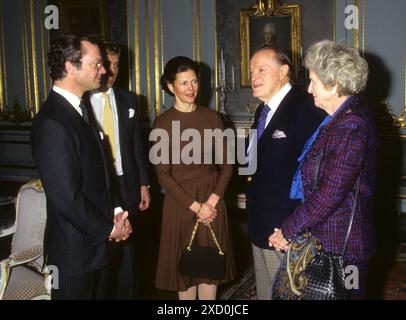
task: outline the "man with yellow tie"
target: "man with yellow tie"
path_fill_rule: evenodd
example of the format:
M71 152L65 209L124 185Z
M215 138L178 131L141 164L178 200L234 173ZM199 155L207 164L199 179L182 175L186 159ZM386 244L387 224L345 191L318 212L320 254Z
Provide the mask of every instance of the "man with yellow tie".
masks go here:
M106 57L106 68L107 72L105 80L100 89L90 93L90 101L93 111L93 115L99 127L100 133L109 152L113 174L114 187L117 200L129 213L129 218L134 230L134 237L130 237L127 241L119 243L112 243L112 256L114 260L114 267L110 273L112 277L110 282L112 286L111 290L113 299L132 299L141 298L140 285L142 275L139 266L141 261L137 258L139 249L140 231L137 232L137 215L148 208L150 203L149 182L142 144L136 108L136 95L132 92L114 86L119 70L120 46L105 41L104 46Z

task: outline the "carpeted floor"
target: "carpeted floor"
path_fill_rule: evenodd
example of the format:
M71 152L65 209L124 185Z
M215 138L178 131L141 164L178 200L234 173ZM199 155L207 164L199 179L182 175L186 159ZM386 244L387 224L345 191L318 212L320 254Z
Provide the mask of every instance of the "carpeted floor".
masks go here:
M256 290L254 268L253 266L250 266L240 279L237 280L234 285L224 291L220 296L220 300L256 300Z
M396 262L392 267L390 272L386 283L384 289L384 300L406 300L406 242L400 245L398 250Z

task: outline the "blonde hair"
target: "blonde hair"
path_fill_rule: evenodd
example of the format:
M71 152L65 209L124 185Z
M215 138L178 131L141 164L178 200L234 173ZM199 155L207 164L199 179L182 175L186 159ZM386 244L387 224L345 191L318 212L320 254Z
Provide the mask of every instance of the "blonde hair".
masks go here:
M330 40L323 40L312 45L308 50L305 59L305 67L310 70L316 73L325 87L330 88L337 85L337 93L339 96L356 94L362 91L366 86L368 75L368 65L365 59L361 57L357 50L347 45L336 43Z

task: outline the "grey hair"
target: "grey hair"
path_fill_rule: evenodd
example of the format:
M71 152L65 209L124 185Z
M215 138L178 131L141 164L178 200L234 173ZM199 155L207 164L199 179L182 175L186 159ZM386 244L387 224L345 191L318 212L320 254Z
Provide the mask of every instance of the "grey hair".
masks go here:
M337 84L337 93L339 96L356 94L362 91L366 86L368 75L368 64L364 58L362 58L357 50L345 44L335 43L330 40L323 40L312 45L308 50L305 59L305 67L309 70L315 72L325 87L330 88Z

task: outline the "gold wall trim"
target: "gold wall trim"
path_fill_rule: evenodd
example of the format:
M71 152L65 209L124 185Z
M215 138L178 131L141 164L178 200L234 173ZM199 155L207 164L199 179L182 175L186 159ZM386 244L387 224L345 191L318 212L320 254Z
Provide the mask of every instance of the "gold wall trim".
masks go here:
M4 101L5 105L8 105L9 103L7 85L7 72L5 55L6 55L5 51L4 32L4 28L3 21L1 18L1 32L3 36L2 37L2 42L1 44L3 52L2 59L0 62L3 66L3 75L4 83L3 81L4 97ZM1 9L2 10L1 17L3 16L3 10Z
M149 118L151 115L151 70L150 53L149 36L150 38L149 29L149 1L145 0L145 26L146 48L146 64L147 70L146 68L147 84L147 95L148 99L147 104L147 114Z
M31 104L31 89L30 85L29 72L30 68L29 63L28 50L27 43L28 39L26 38L27 34L27 19L26 15L25 0L21 1L21 17L22 21L21 26L22 45L23 55L24 82L25 100L25 105L28 106Z
M36 40L35 31L35 24L34 5L33 0L30 0L29 4L30 14L31 43L32 55L32 65L33 75L34 97L34 109L36 114L39 110L39 106L40 102L39 96L38 79L37 56Z
M197 62L200 62L201 58L201 47L200 28L200 0L196 0L196 26L197 44Z
M5 108L5 97L7 93L5 89L6 78L5 73L5 66L6 68L4 61L5 61L4 56L5 55L4 48L4 39L3 18L3 14L2 3L0 0L0 35L1 39L0 48L0 111L4 110Z
M214 46L214 66L212 72L214 72L214 76L215 78L213 82L214 86L213 90L215 91L215 108L218 113L219 109L219 95L217 90L218 86L218 42L217 23L217 15L216 13L215 22L215 27Z
M358 14L356 18L357 20L357 28L354 28L354 47L355 49L359 49L359 0L354 0L354 4L357 9L358 13L357 11Z
M161 55L160 74L163 74L164 70L164 40L163 15L163 1L165 0L161 0L160 13L160 49ZM165 94L164 90L161 91L162 99L162 104L165 105Z
M158 0L154 0L154 58L155 80L155 115L159 117L160 111L161 102L160 95L160 86L159 82L160 74L160 63L159 36L158 22L159 16L159 7Z
M134 55L135 77L135 87L136 93L139 98L139 102L141 101L140 97L141 93L141 87L140 66L140 59L139 38L139 2L138 0L134 0L133 3L134 31Z
M195 32L196 32L194 20L195 17L194 2L193 0L191 2L191 19L192 41L192 59L194 60L196 59L195 42L196 44L195 37Z
M365 9L366 1L364 0L362 0L362 52L361 52L363 57L364 56L365 50L365 36L366 38L365 31L366 29L365 24L366 26L365 13L366 12Z
M132 1L133 7L134 5L135 7L134 1L128 0L126 0L127 16L126 14L127 28L127 53L128 73L128 87L131 92L133 89L132 82L133 78L131 65L131 47L132 49L130 35L131 35L130 28L130 13L129 6ZM134 7L133 8L133 13L132 19L135 25L135 18L136 20ZM136 44L134 42L134 52L136 48ZM134 57L135 57L135 53L134 53Z
M48 91L48 76L46 70L46 65L45 56L49 48L45 46L45 40L44 27L41 23L40 27L41 45L42 54L40 55L42 56L41 61L42 65L43 85L43 98L44 102L47 97ZM43 4L43 0L40 0L39 8L40 7L41 8L40 13L41 11L41 21L45 20L43 8L44 8ZM49 41L49 36L48 39Z
M336 42L336 0L333 0L333 41Z

